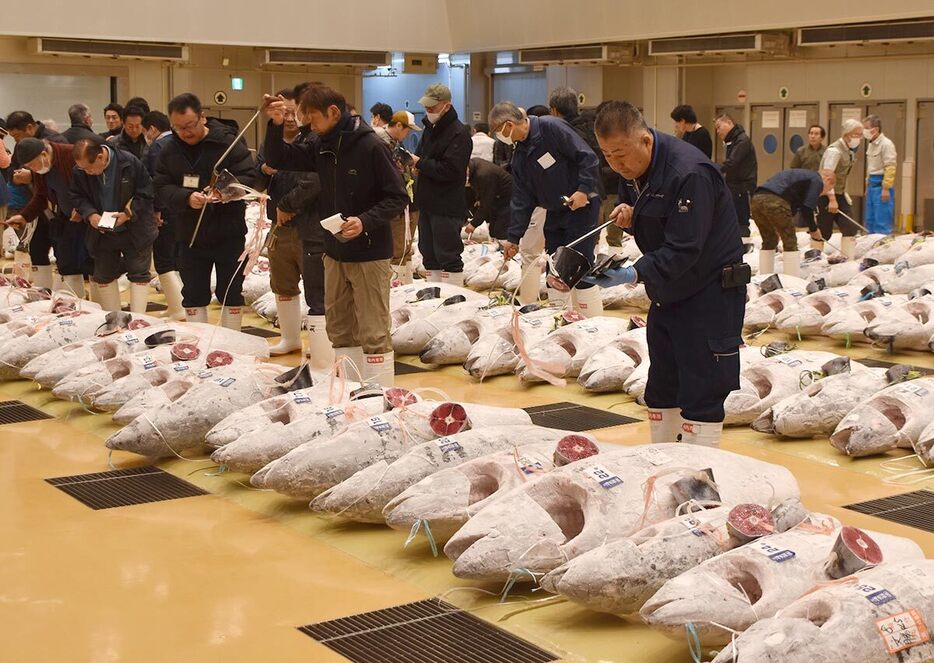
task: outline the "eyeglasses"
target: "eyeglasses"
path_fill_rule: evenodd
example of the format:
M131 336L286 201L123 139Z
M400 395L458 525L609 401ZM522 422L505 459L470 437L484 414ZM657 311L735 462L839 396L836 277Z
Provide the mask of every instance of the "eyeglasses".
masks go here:
M172 126L172 129L177 133L189 133L196 129L200 123L200 117L193 122L191 122L184 126Z

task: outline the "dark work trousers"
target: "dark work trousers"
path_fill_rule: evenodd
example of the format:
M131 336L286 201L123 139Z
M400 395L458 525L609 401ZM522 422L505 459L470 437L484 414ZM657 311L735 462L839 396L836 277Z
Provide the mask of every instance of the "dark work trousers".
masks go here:
M464 223L464 218L435 215L421 210L418 222L418 246L423 258L425 270L440 270L448 272L463 272L462 252L463 248L461 233Z
M310 242L305 241L303 246L302 277L305 301L308 308L308 315L325 315L324 294L324 275L323 254L320 249L320 241Z
M183 283L182 291L184 308L207 307L211 300L211 275L213 269L216 275L215 295L220 303L227 306L242 306L244 302L242 291L244 262L238 260L244 249L245 239L243 235L236 233L224 242L208 247L198 246L191 248L183 242L180 246L179 270Z
M731 192L731 194L742 238L750 237L751 233L750 228L750 194L747 192Z
M561 246L565 246L595 228L600 214L600 198L591 198L590 204L575 211L565 208L547 211L544 227L545 247L547 254L552 255ZM592 266L594 262L594 252L598 236L595 234L571 248L582 254ZM580 283L576 288L580 290L591 288L592 284Z
M830 239L835 225L840 229L842 236L848 237L856 236L859 229L857 225L847 219L839 214L827 212L827 206L830 200L825 195L819 198L817 221L817 225L822 235L825 240ZM839 211L852 217L852 209L844 194L836 194L836 199Z
M647 321L647 340L650 362L645 398L647 406L654 409L680 408L683 418L693 421L717 423L724 420L724 402L729 393L739 388L739 352L745 307L746 287L723 289L719 276L714 281L689 298L669 304L652 303Z
M181 245L177 240L176 233L171 221L163 217L163 223L152 246L153 260L156 272L159 275L179 270L179 257Z
M29 253L32 265L39 266L47 266L51 264L50 261L49 253L52 248L52 238L50 232L50 222L44 213L40 213L35 221L35 228L29 243Z
M87 235L89 231L89 225L83 221L75 222L64 220L53 220L50 227L53 233L53 242L58 271L62 276L73 275L89 275L94 273L94 263L87 246Z

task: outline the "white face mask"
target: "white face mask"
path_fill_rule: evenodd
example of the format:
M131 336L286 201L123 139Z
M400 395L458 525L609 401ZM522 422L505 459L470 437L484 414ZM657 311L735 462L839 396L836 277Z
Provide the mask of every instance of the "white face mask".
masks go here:
M857 149L861 142L861 138L851 138L846 141L848 146L852 149Z
M436 113L426 112L426 117L431 124L435 124L439 121L443 114L446 107L442 107L442 111Z
M38 174L43 174L41 175L47 174L50 170L50 166L45 166L35 171Z
M863 134L864 139L868 141L872 141L873 140L875 136L873 134L871 129L864 129Z
M495 138L501 142L507 145L512 145L514 142L510 131L510 136L506 136L502 130L495 132Z

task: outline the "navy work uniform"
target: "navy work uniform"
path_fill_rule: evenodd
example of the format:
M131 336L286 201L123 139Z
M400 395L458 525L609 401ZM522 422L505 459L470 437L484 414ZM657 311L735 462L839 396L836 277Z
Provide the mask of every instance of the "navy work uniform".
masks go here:
M517 245L528 228L533 210L539 206L547 211L544 229L546 251L550 254L593 229L599 220L600 198L597 192L600 175L599 160L593 151L569 124L562 119L549 116L541 117L529 117L530 126L528 137L517 143L511 163L513 182L510 222L507 235L510 242ZM572 211L563 204L562 198L578 191L583 192L591 200L587 206ZM596 236L573 247L592 262Z
M746 299L746 285L724 287L724 269L742 261L743 249L731 195L716 165L694 147L674 137L655 132L651 165L640 181L620 180L619 200L633 207L632 225L628 230L644 255L633 265L652 302L646 330L650 364L645 400L651 411L679 408L685 422L723 422L724 402L730 392L739 388L739 351Z

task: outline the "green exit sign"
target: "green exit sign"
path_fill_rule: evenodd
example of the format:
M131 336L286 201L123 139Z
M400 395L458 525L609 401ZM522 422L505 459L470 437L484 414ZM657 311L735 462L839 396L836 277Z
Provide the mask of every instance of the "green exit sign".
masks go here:
M243 78L239 77L231 77L231 89L235 91L243 91Z

